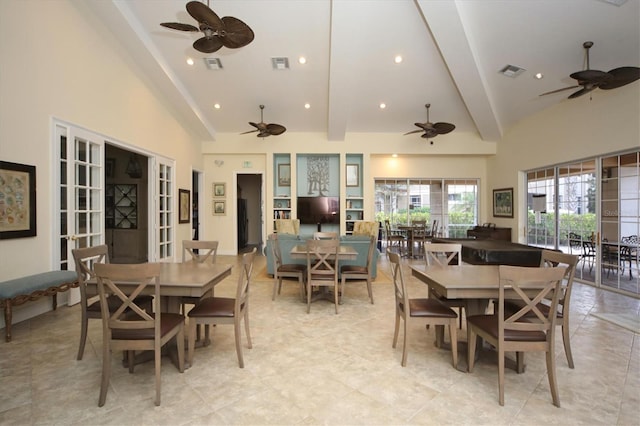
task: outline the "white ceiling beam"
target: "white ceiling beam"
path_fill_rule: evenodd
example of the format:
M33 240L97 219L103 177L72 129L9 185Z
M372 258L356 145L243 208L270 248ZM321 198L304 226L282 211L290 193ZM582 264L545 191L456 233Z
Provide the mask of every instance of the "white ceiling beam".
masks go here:
M503 132L493 106L478 63L470 42L472 35L466 31L459 12L457 1L447 1L415 0L427 24L464 103L470 115L474 121L482 139L486 141L499 141L502 137Z

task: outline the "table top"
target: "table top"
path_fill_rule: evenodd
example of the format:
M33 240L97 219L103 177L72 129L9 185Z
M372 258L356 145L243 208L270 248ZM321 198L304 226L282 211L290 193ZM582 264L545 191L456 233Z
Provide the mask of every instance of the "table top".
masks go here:
M497 298L499 290L499 265L452 265L445 267L433 265L432 266L420 265L410 265L413 275L431 288L435 289L437 293L447 298L456 299L482 299Z
M178 263L164 263L161 264L161 269L159 280L162 296L178 296L201 297L205 294L225 278L231 274L232 265L190 262ZM87 284L88 289L97 292L96 283L89 281ZM148 286L146 290L153 292L153 286ZM121 283L121 285L126 285L126 283Z

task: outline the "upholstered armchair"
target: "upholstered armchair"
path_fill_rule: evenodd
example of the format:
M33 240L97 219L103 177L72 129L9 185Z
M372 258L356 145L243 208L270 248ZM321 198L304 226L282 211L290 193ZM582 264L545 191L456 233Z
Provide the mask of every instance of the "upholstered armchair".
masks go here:
M379 223L375 221L358 221L354 223L352 235L357 236L372 236L377 240L378 237Z
M275 222L276 232L282 234L286 234L299 235L300 223L300 219L276 219Z

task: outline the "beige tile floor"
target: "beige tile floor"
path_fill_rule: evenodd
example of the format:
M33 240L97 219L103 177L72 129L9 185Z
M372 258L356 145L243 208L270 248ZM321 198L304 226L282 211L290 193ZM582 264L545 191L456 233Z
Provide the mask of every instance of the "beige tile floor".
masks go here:
M294 283L285 283L281 296L271 302L272 281L263 274L265 257L257 257L250 315L254 349L245 349L245 369L238 368L231 326L218 326L213 333L213 345L196 350L194 365L181 375L167 358L162 361L162 406L153 406L154 382L152 362L138 366L133 375L119 365L119 356L115 356L110 386L105 407L97 407L101 366L101 322L92 320L84 360L76 361L80 314L78 306L61 308L15 325L12 343L0 342L0 424L62 424L66 425L129 424L203 425L208 424L505 424L514 425L565 424L640 425L640 335L591 316L589 312L640 312L640 301L576 283L573 295L571 333L576 369L568 368L559 336L557 340L557 371L562 409L551 404L543 355L527 354L527 369L523 375L507 370L505 407L497 403L497 365L492 352L484 352L472 375L452 368L449 352L435 348L433 332L417 322L411 326L408 364L404 368L400 366L401 348L392 349L393 323L393 295L388 272L374 283L375 305L369 304L364 284L355 283L347 289L338 316L329 302L315 302L308 315ZM414 297L427 293L424 285L409 278L409 291ZM232 294L235 277L218 286L217 294ZM234 263L238 258L221 256L219 261ZM386 259L380 259L380 270L389 271Z

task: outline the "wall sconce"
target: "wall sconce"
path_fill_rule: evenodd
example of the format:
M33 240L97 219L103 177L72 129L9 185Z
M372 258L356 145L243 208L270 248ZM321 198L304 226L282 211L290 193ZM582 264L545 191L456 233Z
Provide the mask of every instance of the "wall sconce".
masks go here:
M142 169L136 154L132 154L127 165L126 169L126 173L132 178L138 179L142 177Z

